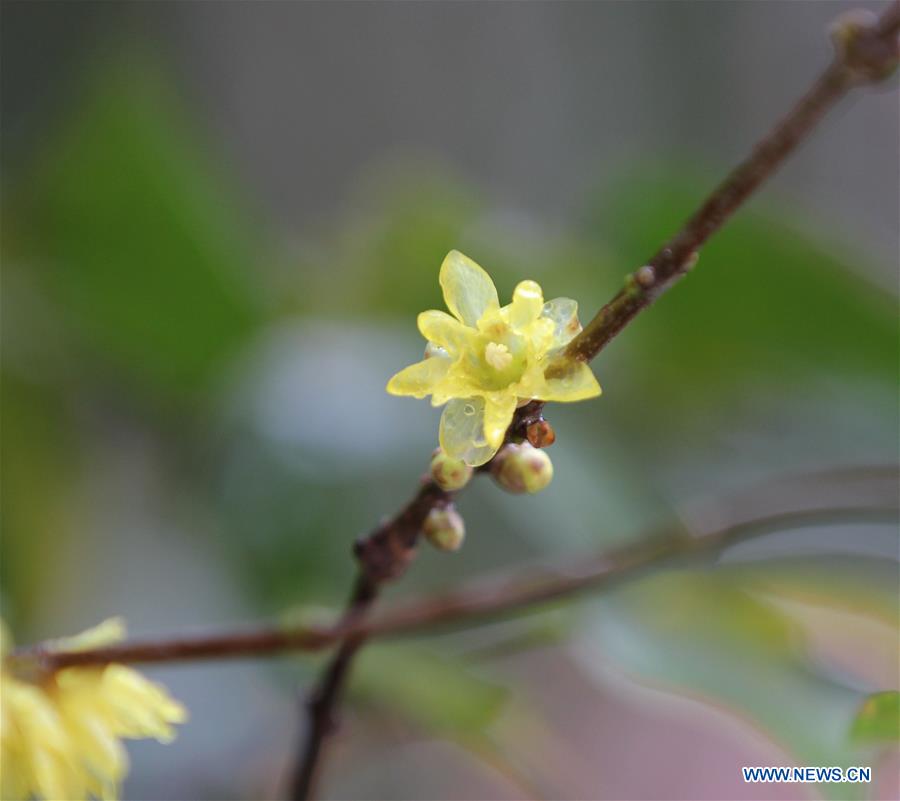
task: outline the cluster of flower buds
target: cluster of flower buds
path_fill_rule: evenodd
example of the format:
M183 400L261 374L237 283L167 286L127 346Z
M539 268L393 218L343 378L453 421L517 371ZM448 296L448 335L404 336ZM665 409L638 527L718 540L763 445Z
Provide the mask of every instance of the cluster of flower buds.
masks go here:
M503 447L491 463L491 473L498 484L508 491L517 494L527 493L532 494L539 492L549 485L553 476L553 466L549 456L543 449L535 447L528 441L518 444L509 443Z
M553 475L553 466L549 456L543 448L554 443L555 433L549 423L541 419L527 426L526 439L521 444L509 443L501 448L489 464L489 469L496 482L507 491L517 494L534 494L546 488L551 482ZM446 502L430 510L422 525L422 534L437 549L445 551L456 551L461 547L465 537L465 523L451 502ZM472 478L473 468L462 460L448 455L439 447L433 452L430 467L430 475L435 484L447 493L462 489Z

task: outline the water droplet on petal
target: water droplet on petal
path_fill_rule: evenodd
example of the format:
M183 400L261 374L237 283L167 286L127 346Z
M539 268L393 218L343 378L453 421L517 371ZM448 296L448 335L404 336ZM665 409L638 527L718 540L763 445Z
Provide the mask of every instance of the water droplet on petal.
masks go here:
M463 409L464 414L468 416L475 414L475 407L471 404L466 404Z

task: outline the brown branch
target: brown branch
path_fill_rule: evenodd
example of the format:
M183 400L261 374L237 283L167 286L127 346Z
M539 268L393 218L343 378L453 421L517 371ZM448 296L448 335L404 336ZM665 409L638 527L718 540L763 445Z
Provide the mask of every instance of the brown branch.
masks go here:
M313 796L324 744L334 725L334 712L354 656L366 637L416 631L425 626L477 618L544 601L626 576L668 559L700 550L725 546L774 525L800 525L808 512L773 516L702 537L656 538L569 568L564 574L498 589L465 590L441 598L407 603L372 624L365 621L382 585L401 576L414 557L421 525L431 510L450 503L453 496L428 481L405 508L354 547L360 570L349 604L340 622L333 629L269 630L117 646L78 652L58 653L36 650L17 653L13 661L32 661L37 668L53 670L68 666L120 661L149 662L268 654L289 650L315 650L340 641L338 649L307 703L310 724L293 783L292 798L304 800ZM701 247L813 129L822 116L856 84L881 80L896 65L900 22L900 2L894 2L878 19L848 18L836 28L836 58L809 91L671 239L650 260L627 279L625 286L567 347L565 357L590 361L643 309L691 268ZM540 419L543 404L536 400L518 411L506 438L523 439L527 427Z
M837 52L832 63L787 116L758 144L752 154L723 182L677 234L627 280L624 288L565 349L564 357L588 361L594 358L623 327L693 265L699 248L780 165L825 114L854 84L874 81L885 77L897 62L897 33L900 28L900 0L878 19L847 17L833 29ZM359 620L367 615L381 583L397 578L407 567L413 556L419 526L434 505L451 502L448 494L426 488L386 529L380 530L356 548L362 567L361 582L368 582L369 596L364 603L351 602L350 612ZM299 761L300 765L291 797L297 801L311 798L324 738L332 729L333 709L361 639L348 640L333 659L312 696L310 729ZM518 410L506 438L521 438L530 423L541 415L543 403L537 400ZM316 723L319 716L330 723L326 726Z
M316 784L321 766L320 754L325 740L336 728L337 723L334 717L352 660L365 638L365 634L358 633L345 636L337 651L332 657L319 683L308 699L309 728L302 760L298 763L292 782L292 797L306 798L311 796ZM355 629L363 619L377 596L378 584L364 571L359 575L346 611L337 629Z
M624 287L566 347L566 357L590 361L638 314L691 269L696 261L700 247L719 230L756 189L780 167L783 162L809 134L819 121L853 86L886 78L896 65L898 57L898 32L900 28L900 3L895 2L878 18L853 13L837 21L833 29L836 51L834 60L788 114L756 146L753 151L716 189L675 235L659 249L647 263L628 276Z
M368 536L357 541L353 550L360 566L355 589L339 627L353 628L367 617L383 584L400 578L414 558L423 522L432 510L451 504L455 493L444 490L427 477L414 498L393 518L382 524ZM348 635L330 661L306 702L309 724L303 746L291 784L291 798L303 800L314 797L324 743L337 726L335 712L354 657L368 635L363 625L360 630ZM543 403L534 401L519 410L507 433L506 441L525 439L529 426L543 421ZM479 473L490 470L489 464L478 469Z
M413 499L394 517L378 526L371 534L355 543L354 552L360 567L354 590L338 628L354 629L366 618L379 593L382 584L396 579L403 574L414 557L423 523L430 511L451 502L453 494L442 489L430 479L423 479L423 483ZM352 662L366 635L360 631L346 636L306 701L309 724L291 784L291 799L307 799L313 797L321 766L321 757L325 741L337 726L335 714Z
M53 651L41 646L20 649L8 658L12 671L55 671L67 668L120 663L148 664L231 658L263 657L292 652L314 652L341 643L337 656L348 642L358 643L367 638L419 634L435 628L455 627L525 609L587 590L600 590L676 561L688 559L704 553L716 553L741 542L785 530L845 523L873 524L896 521L900 510L893 506L843 505L793 509L734 522L704 531L687 532L683 526L661 528L627 545L549 566L491 575L450 592L399 602L370 623L347 615L333 626L310 626L293 629L277 628L132 642L78 651ZM328 706L322 703L314 706L318 715ZM323 716L321 724L326 728L332 722ZM345 661L334 673L346 670Z

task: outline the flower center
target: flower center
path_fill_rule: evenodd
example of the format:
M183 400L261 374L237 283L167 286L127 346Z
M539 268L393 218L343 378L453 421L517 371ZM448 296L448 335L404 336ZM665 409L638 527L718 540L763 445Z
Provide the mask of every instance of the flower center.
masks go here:
M489 342L485 349L485 361L496 370L502 371L508 368L512 362L513 356L506 345L501 343Z

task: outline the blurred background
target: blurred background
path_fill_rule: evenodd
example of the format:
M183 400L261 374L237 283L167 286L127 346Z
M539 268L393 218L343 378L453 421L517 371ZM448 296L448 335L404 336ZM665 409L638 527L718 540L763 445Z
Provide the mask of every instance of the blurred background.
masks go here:
M826 29L845 3L2 3L2 612L21 642L76 632L114 614L126 615L133 635L188 631L339 606L353 576L350 543L410 496L435 442L438 412L425 403L385 395L386 378L422 353L414 314L442 305L436 275L445 252L457 247L487 268L506 300L518 279L536 278L548 296L576 297L585 322L806 87L830 57ZM332 799L774 799L898 797L896 752L849 736L866 695L898 688L897 526L844 524L773 535L712 560L651 574L618 590L467 632L371 646L355 670L345 722L326 767L322 794ZM898 102L895 82L845 101L745 212L704 250L697 270L627 330L593 365L605 392L599 401L553 408L555 483L537 498L510 497L481 480L460 501L470 534L460 554L422 553L391 597L438 590L496 568L618 546L679 515L694 501L766 486L773 504L897 500L893 475L868 468L897 463ZM297 706L321 659L306 657L152 670L193 713L174 746L138 743L124 795L133 799L271 798L280 794L300 732ZM740 765L875 765L872 786L743 785ZM780 476L838 469L795 487Z

